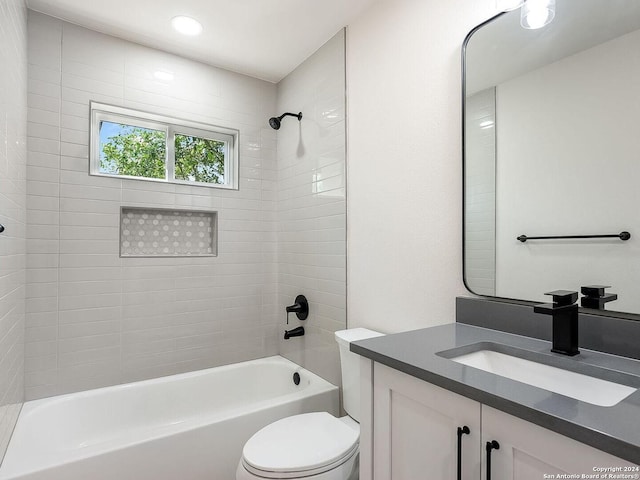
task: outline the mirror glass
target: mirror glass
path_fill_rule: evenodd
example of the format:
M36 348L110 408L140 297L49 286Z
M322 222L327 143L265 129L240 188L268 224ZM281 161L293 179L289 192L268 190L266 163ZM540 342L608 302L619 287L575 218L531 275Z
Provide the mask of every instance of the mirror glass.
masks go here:
M476 28L466 39L464 53L464 195L464 275L466 285L474 294L546 302L545 292L558 289L577 290L586 285L608 285L619 299L606 305L605 310L640 313L640 148L640 2L636 0L556 0L556 16L549 25L532 31L520 27L520 10L504 13ZM552 236L615 235L609 238L562 238L517 240L521 237ZM630 240L615 237L622 232L630 232Z

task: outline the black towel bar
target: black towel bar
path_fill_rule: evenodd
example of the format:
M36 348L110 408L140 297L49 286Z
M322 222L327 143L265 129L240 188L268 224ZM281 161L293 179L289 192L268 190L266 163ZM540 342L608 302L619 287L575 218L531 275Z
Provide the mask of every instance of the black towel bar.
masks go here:
M536 240L559 239L580 239L603 238L618 238L621 240L626 241L631 238L631 234L627 231L623 231L618 234L589 235L578 235L556 236L533 236L521 235L516 238L523 243L529 240Z

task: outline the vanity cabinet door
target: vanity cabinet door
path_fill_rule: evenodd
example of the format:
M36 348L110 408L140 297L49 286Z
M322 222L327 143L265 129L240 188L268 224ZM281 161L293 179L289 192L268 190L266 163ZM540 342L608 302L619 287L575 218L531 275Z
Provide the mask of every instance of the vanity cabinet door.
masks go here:
M458 428L468 426L469 434L461 434L462 453L461 458L462 480L477 480L480 476L480 404L476 402L375 362L374 367L373 407L373 480L457 480Z
M611 478L593 469L612 467L634 467L631 463L554 432L483 405L482 410L482 479L486 480L486 443L496 440L500 449L491 451L491 480L536 480L566 478ZM579 475L576 477L562 477L558 474ZM627 474L637 474L637 471L628 471Z

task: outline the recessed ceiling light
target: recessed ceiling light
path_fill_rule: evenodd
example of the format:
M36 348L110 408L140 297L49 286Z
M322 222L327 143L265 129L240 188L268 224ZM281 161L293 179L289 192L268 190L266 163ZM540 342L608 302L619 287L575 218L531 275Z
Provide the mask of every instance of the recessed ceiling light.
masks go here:
M173 28L180 33L190 36L194 36L198 35L202 32L203 28L202 24L196 20L190 17L184 16L175 16L171 21Z

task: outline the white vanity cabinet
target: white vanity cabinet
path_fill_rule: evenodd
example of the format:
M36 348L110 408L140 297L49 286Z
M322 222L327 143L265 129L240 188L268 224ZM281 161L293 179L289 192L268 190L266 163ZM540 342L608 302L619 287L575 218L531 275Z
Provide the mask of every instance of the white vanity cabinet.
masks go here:
M614 475L621 474L635 475L640 473L633 469L634 465L626 461L554 432L487 406L482 405L482 440L483 458L482 479L485 480L486 470L486 443L496 439L501 449L492 451L491 458L492 480L533 480L567 478L626 478L624 477L608 477L609 472ZM596 470L600 468L615 468L615 466L624 470L607 472ZM577 477L562 477L562 474L579 476ZM625 466L630 471L624 472Z
M373 393L373 468L375 480L457 479L457 429L466 426L470 433L461 435L461 465L464 478L480 478L480 424L481 404L382 365L375 362Z
M363 359L361 369L365 370L362 386L363 413L361 438L361 480L457 480L487 480L487 442L498 441L499 449L491 451L491 480L538 480L564 478L559 474L579 474L578 478L591 478L580 474L593 474L595 478L610 478L596 472L593 467L633 467L630 463L563 436L378 363ZM458 428L469 427L469 434L461 434L461 476L458 478Z

